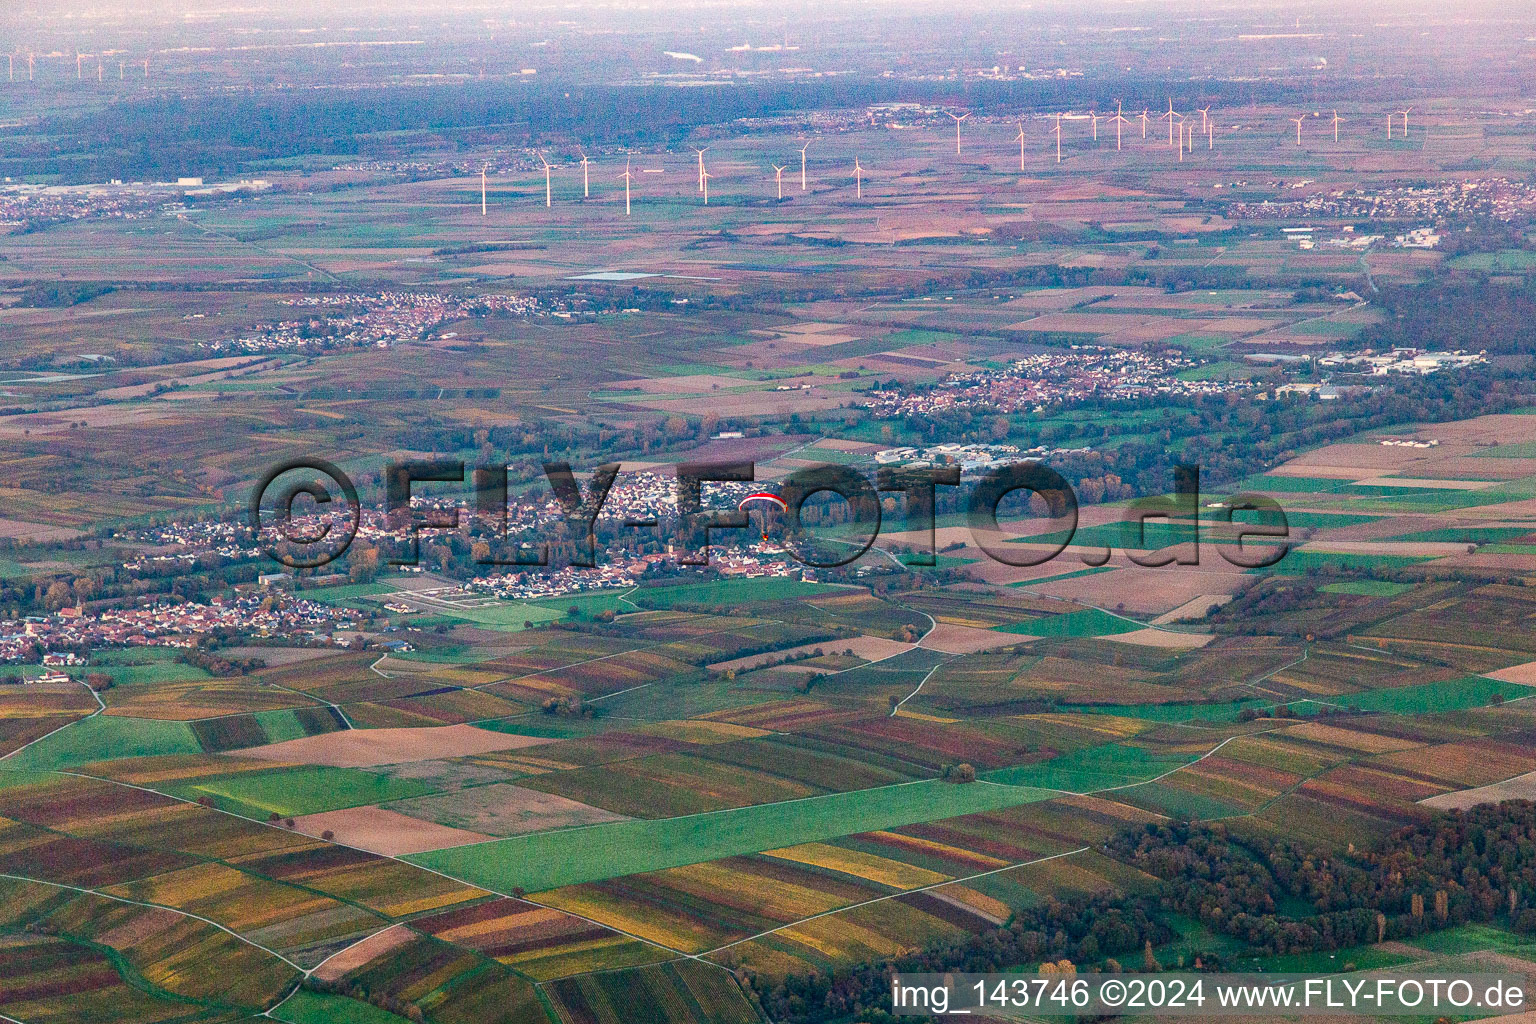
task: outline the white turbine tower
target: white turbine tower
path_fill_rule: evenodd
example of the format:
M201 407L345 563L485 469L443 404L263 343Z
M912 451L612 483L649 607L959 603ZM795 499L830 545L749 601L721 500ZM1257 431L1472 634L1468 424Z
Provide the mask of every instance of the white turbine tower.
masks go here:
M1403 118L1403 137L1405 140L1408 136L1408 115L1412 109L1411 106L1397 112L1397 114Z
M1089 115L1091 120L1092 128L1092 137L1095 142L1098 137L1097 130L1098 121L1102 116L1091 110Z
M703 159L703 154L707 151L709 147L700 148L696 147L691 147L696 152L698 160L698 184L697 191L702 193L705 189L705 167Z
M551 166L542 153L540 153L539 157L544 167L546 178L546 208L552 207Z
M1175 114L1171 100L1169 97L1169 110L1164 114L1160 115L1158 119L1164 119L1168 120L1169 132L1169 138L1168 145L1171 147L1174 143L1173 135L1174 131L1174 122Z
M961 122L970 116L970 112L958 115L946 111L947 116L949 116L955 121L955 151L958 156L961 152L961 130L960 126Z
M581 164L583 172L584 198L590 198L589 167L590 162L584 151L581 160Z
M1062 114L1056 114L1056 124L1053 130L1056 138L1056 161L1058 164L1062 161L1061 150Z
M1209 105L1205 108L1196 108L1202 115L1202 131L1209 131L1209 117L1208 117L1211 106Z
M1301 132L1302 126L1305 120L1305 116L1290 119L1296 124L1296 145L1299 146L1302 144L1302 137Z
M1120 151L1122 147L1122 130L1124 125L1131 122L1123 117L1122 104L1117 100L1117 112L1111 120L1116 126L1116 133L1117 151Z
M702 174L703 194L703 205L708 206L709 200L708 181L714 176L706 171Z
M1141 136L1144 140L1147 136L1147 132L1149 120L1149 111L1146 108L1139 116L1141 123Z
M783 196L782 187L782 174L786 166L773 165L776 172L776 177L777 199L782 200Z
M801 169L800 173L801 181L801 188L802 192L807 190L806 172L807 156L806 158L807 149L811 143L808 139L800 150L801 160Z
M625 183L626 217L630 216L631 212L631 184L633 176L630 170L630 160L626 159L626 169L623 175L621 176Z
M1026 136L1022 121L1019 126L1019 130L1015 140L1019 143L1019 167L1020 171L1025 171L1025 158L1024 145Z
M1339 133L1338 128L1339 124L1343 123L1345 119L1340 118L1335 109L1332 120L1334 135L1334 140L1337 144L1339 140Z
M858 158L856 156L855 165L856 189L856 197L862 199L862 168Z
M487 165L483 165L480 176L481 190L481 199L482 217L487 216L487 185L486 181Z

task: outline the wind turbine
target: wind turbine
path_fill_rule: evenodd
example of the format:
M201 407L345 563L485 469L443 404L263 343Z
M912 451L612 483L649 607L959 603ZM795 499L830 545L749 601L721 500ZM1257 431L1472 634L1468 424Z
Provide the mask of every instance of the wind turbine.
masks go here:
M631 183L633 176L630 170L630 160L626 159L626 169L623 175L621 176L625 183L626 213L626 217L630 216L631 210Z
M1403 138L1406 139L1408 135L1408 115L1412 108L1411 106L1403 110L1397 111L1397 114L1403 118Z
M1305 116L1291 119L1296 125L1296 143L1299 147L1302 143L1301 134L1301 129L1305 120Z
M1209 122L1207 127L1208 145L1208 150L1213 150L1214 128L1214 122Z
M862 199L862 168L857 156L855 162L856 192L856 197Z
M1389 111L1386 121L1386 138L1390 141L1392 137L1394 114Z
M1149 119L1149 111L1146 109L1139 115L1141 122L1141 136L1144 140L1147 135L1147 131Z
M28 67L28 81L34 81L34 68L35 56L29 52L27 59Z
M806 174L806 154L808 147L811 143L808 139L800 150L801 160L801 186L802 192L807 191Z
M126 62L120 60L119 65L119 75L120 81L125 80L125 72Z
M83 74L82 67L83 55L77 51L77 80L83 80Z
M691 147L696 152L698 159L698 186L697 191L702 192L705 190L705 167L703 159L703 154L707 151L709 147L700 148L696 147Z
M1169 138L1168 145L1171 147L1173 143L1174 122L1175 114L1171 100L1169 97L1169 110L1164 114L1160 115L1159 119L1167 119L1169 127Z
M1092 137L1094 141L1097 141L1097 123L1101 116L1096 113L1096 111L1090 111L1090 115L1092 126Z
M1019 131L1015 141L1019 142L1020 148L1020 171L1025 170L1025 156L1024 152L1025 132L1021 121L1019 127Z
M1184 158L1185 149L1186 129L1183 118L1181 116L1178 128L1178 150L1179 152L1178 159L1181 163Z
M707 206L709 201L708 181L714 176L705 170L702 175L703 195L703 205Z
M1116 126L1116 131L1117 151L1121 151L1121 134L1123 125L1130 123L1123 115L1122 104L1117 100L1117 112L1111 120Z
M581 164L583 171L584 193L584 198L590 198L589 171L589 167L590 161L583 151L581 160Z
M9 80L14 83L14 55L8 55L9 65Z
M1334 140L1337 144L1339 140L1338 126L1345 120L1338 116L1337 110L1334 110L1334 115L1332 119L1334 134Z
M103 65L98 57L98 64L97 68L98 78L98 83L101 83L103 80Z
M955 151L958 156L961 152L961 134L960 123L970 116L970 112L959 115L946 111L947 115L951 117L955 122L956 138L956 147Z
M1061 163L1061 128L1062 114L1056 114L1056 125L1053 130L1056 137L1056 163Z
M144 76L146 80L149 78L149 60L146 58L143 62L144 72Z
M786 166L773 165L776 172L776 179L777 199L782 200L783 196L782 189L782 173Z
M539 156L546 172L546 208L552 207L551 172L551 166L541 152Z
M1205 108L1196 108L1202 115L1202 131L1209 131L1209 120L1208 116L1211 106L1209 105Z
M487 192L486 179L487 165L483 165L480 177L481 179L481 195L482 217L487 216Z

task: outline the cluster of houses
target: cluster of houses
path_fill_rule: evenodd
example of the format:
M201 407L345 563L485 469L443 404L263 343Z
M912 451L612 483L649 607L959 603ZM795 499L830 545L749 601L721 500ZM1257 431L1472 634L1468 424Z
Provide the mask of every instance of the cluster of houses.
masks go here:
M1038 461L1057 455L1075 455L1090 452L1091 447L1071 448L1055 448L1044 446L1022 449L1017 446L1004 444L975 444L944 443L925 447L903 446L886 449L873 453L877 465L943 466L958 465L963 473L987 471L996 467L1024 461Z
M356 611L290 597L275 601L263 596L246 595L231 599L214 598L208 603L160 603L138 608L112 609L91 615L76 607L64 608L52 614L0 621L0 661L64 665L77 664L80 652L98 648L142 646L193 647L201 636L217 630L235 630L254 637L277 637L329 643L338 624L349 624L361 617Z
M302 311L299 317L264 325L250 336L199 344L214 351L269 352L332 347L388 347L397 343L423 339L442 324L478 316L497 315L533 316L541 313L540 303L535 298L506 295L459 295L436 292L387 292L359 294L304 296L283 302Z
M1471 218L1486 218L1507 221L1536 211L1536 188L1526 182L1499 177L1472 181L1449 180L1435 183L1377 188L1340 189L1314 193L1301 199L1280 201L1241 201L1230 204L1228 216L1235 219L1290 219L1300 217L1358 220L1424 221L1432 224Z
M1153 352L1092 346L1074 346L1068 351L1043 353L1016 359L1005 369L952 374L937 384L873 391L865 404L879 414L895 416L933 413L956 409L985 408L1005 413L1040 409L1048 405L1098 398L1131 399L1162 395L1208 395L1250 390L1253 386L1248 381L1185 379L1178 374L1199 364L1176 351Z

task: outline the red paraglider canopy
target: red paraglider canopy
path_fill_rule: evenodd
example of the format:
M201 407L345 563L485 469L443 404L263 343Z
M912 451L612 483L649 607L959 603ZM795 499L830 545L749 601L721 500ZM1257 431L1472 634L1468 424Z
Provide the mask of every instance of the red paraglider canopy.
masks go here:
M767 541L768 529L768 517L771 510L776 509L781 513L787 511L787 503L777 495L770 492L755 492L742 499L738 506L739 510L746 510L750 506L755 506L758 510L759 527L764 540Z
M744 509L751 502L767 502L773 504L781 511L787 511L787 504L777 495L770 492L757 492L744 497L737 508Z

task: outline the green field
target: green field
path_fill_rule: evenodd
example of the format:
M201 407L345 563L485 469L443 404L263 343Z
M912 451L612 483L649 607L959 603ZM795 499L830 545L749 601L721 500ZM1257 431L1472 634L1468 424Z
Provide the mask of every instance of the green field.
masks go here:
M1179 755L1157 755L1143 748L1116 744L1080 749L1040 763L1001 769L985 773L982 777L988 781L1009 785L1036 786L1079 793L1091 792L1150 780L1193 761L1195 757Z
M1091 637L1130 632L1146 628L1143 624L1094 608L1089 608L1063 614L1029 619L1003 626L996 627L998 631L1036 637Z
M365 601L360 603L360 599L370 597L385 597L396 592L398 588L382 583L365 583L306 589L300 593L303 598L326 604L368 607L371 603Z
M1359 946L1332 951L1319 951L1295 954L1243 958L1234 960L1229 969L1236 971L1262 971L1266 973L1330 973L1342 971L1347 964L1354 964L1356 970L1378 970L1392 967L1412 961L1414 957L1388 951L1375 946Z
M1425 714L1461 710L1468 708L1486 706L1493 697L1500 696L1507 700L1536 695L1536 688L1491 679L1481 676L1470 676L1456 680L1370 691L1340 697L1334 702L1352 709L1406 715ZM1322 706L1310 700L1291 704L1292 708L1306 713Z
M1372 580L1361 580L1328 584L1320 588L1323 592L1372 597L1391 597L1412 589L1411 584Z
M849 592L847 588L827 584L813 583L782 577L761 577L667 587L644 588L629 596L643 607L669 608L681 605L731 605L784 600Z
M1453 258L1448 265L1454 269L1487 272L1524 272L1536 267L1536 252L1524 250L1507 249L1496 252L1469 253Z
M928 780L918 782L658 820L634 820L529 835L408 856L403 859L505 892L516 886L533 891L710 861L720 858L1045 800L1057 794L1048 791L1012 785L959 785Z
M607 611L623 614L637 611L638 607L629 600L633 595L629 587L582 594L575 594L530 602L526 604L544 613L551 610L565 616L571 607L576 607L582 617L591 617ZM534 616L535 622L542 621Z
M192 800L208 795L222 809L260 819L274 813L287 817L427 795L436 791L434 787L416 781L399 779L359 769L326 767L293 768L220 777L167 789L173 795Z
M50 734L7 759L4 766L15 768L51 769L72 767L100 760L173 754L195 754L203 752L190 725L184 722L162 721L100 714L84 719Z
M407 1019L364 1002L341 995L299 989L279 1007L270 1011L269 1016L289 1024L408 1024Z
M1281 560L1272 566L1249 570L1253 573L1275 572L1294 575L1326 571L1385 569L1401 568L1432 560L1431 556L1387 555L1303 550L1289 550Z
M1502 952L1512 952L1529 960L1536 952L1536 936L1515 934L1501 927L1484 924L1467 924L1457 927L1418 936L1410 940L1411 945L1435 953L1454 955L1488 950Z

